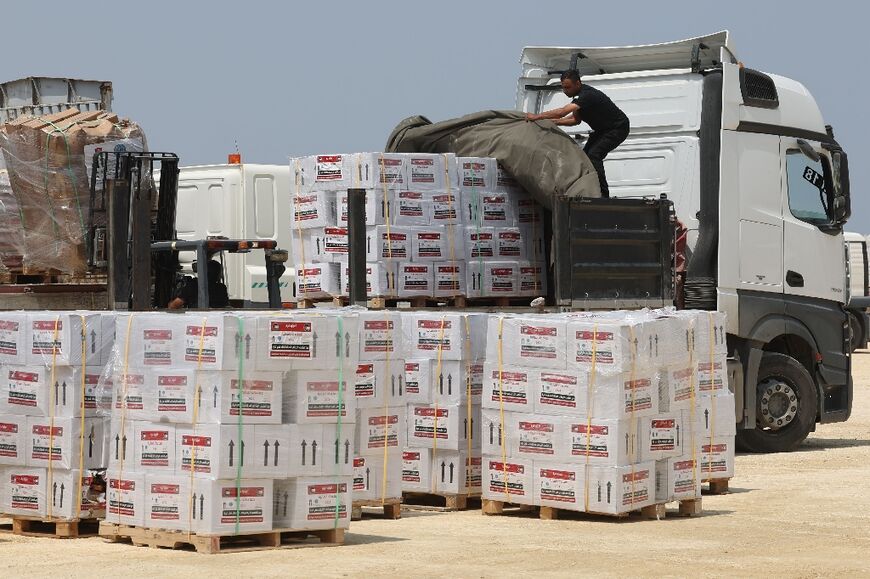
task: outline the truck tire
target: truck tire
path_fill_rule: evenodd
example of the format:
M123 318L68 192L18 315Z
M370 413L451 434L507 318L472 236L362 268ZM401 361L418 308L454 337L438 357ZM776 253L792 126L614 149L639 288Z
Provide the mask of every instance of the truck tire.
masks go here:
M796 360L788 355L770 352L763 355L759 368L757 398L757 429L738 431L738 443L741 448L752 452L763 453L784 452L792 450L798 446L814 428L818 409L818 399L814 382L809 372Z
M866 343L865 330L861 320L857 314L851 311L847 312L850 329L850 351L853 352L860 348Z

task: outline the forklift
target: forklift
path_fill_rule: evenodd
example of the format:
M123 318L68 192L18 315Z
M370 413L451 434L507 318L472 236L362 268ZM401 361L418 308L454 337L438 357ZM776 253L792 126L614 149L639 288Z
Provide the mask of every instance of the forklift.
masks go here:
M279 280L285 269L288 252L278 248L275 240L210 238L198 240L176 240L175 217L178 187L178 156L173 153L154 152L101 151L94 155L91 170L87 244L88 266L107 270L107 309L137 311L165 309L173 298L179 283L185 281L180 273L178 253L182 251L195 251L198 264L207 264L214 256L226 253L244 253L257 250L264 251L267 279L268 307L273 310L282 308ZM203 266L197 276L197 310L209 309L210 300L207 268Z

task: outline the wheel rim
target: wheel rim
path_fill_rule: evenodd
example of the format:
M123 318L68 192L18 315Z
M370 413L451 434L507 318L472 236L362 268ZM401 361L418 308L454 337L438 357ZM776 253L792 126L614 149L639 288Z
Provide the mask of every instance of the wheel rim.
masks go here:
M771 430L779 430L792 424L797 416L799 408L799 399L795 390L790 383L781 378L775 377L768 377L759 384L759 393L758 408L759 412L758 421L762 427Z

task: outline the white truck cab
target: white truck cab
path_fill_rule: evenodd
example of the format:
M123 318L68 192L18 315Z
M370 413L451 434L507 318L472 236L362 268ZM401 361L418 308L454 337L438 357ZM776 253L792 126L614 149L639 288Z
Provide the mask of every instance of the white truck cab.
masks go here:
M279 248L290 251L291 237L288 225L290 217L290 178L289 165L225 164L180 167L176 216L177 238L184 240L204 239L209 236L222 236L232 239L275 239ZM230 300L238 305L253 306L264 306L268 304L264 255L261 250L243 254L227 254L224 266ZM288 262L286 271L279 281L283 303L295 302L295 272ZM183 272L191 274L194 252L181 252L179 258Z
M730 362L742 372L742 383L735 386L740 443L748 450L773 451L792 449L820 422L845 421L850 415L852 396L851 365L846 304L848 292L842 227L850 214L847 161L809 90L795 80L750 69L738 61L727 31L665 44L608 48L530 47L523 50L516 106L523 111L536 113L565 105L570 99L561 92L560 72L577 68L584 82L605 92L630 117L631 134L605 161L611 197L666 196L674 202L678 219L689 231L684 306L727 312ZM565 129L582 146L589 128L581 125Z

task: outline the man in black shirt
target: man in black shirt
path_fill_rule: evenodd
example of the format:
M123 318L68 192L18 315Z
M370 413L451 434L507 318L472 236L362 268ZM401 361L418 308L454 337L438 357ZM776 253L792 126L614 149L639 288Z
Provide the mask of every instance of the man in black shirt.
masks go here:
M625 140L629 133L629 118L613 102L606 94L588 85L581 83L579 71L570 69L561 75L561 83L564 94L573 100L565 106L538 114L527 114L527 120L534 121L548 119L561 126L574 126L586 121L592 130L583 148L596 170L599 178L602 197L609 197L609 190L604 169L604 157Z
M216 260L210 258L207 264L207 276L209 296L209 308L215 309L226 308L229 304L227 287L222 281L222 264ZM196 309L198 305L198 283L197 278L185 276L184 282L168 305L168 309L180 309L185 308Z

